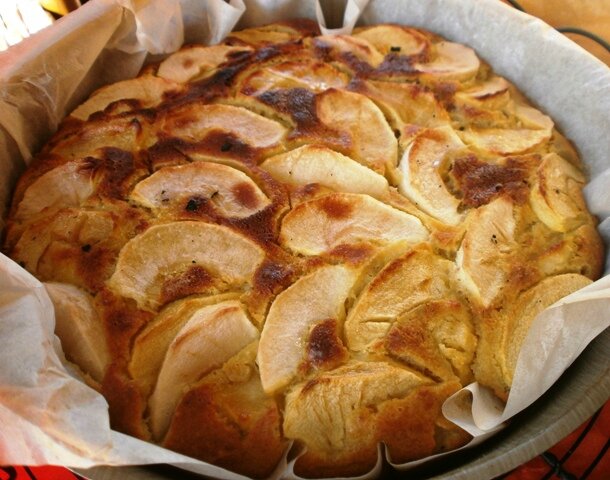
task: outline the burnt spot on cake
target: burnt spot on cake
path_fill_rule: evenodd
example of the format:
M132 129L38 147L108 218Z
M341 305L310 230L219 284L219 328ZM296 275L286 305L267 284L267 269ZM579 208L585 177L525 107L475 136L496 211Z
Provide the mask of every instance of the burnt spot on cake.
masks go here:
M363 60L359 58L351 52L344 52L339 55L340 61L348 66L353 72L356 76L363 77L368 77L372 76L375 70L370 64Z
M405 75L414 75L418 72L414 64L419 60L418 57L401 55L393 52L386 55L383 61L375 71L376 75L384 76Z
M186 271L166 277L161 288L160 301L163 304L197 293L202 293L210 290L214 285L214 278L203 266L193 263L187 267Z
M154 172L166 166L174 166L186 163L188 162L188 156L182 151L187 147L188 143L180 138L174 137L161 138L161 139L146 151L146 159L150 171Z
M354 206L347 200L333 195L329 195L321 198L319 201L320 208L329 218L336 219L347 219L354 213Z
M220 129L211 129L200 141L191 144L185 145L183 151L188 155L197 154L234 159L245 164L252 164L262 157L263 153L261 149L258 149L249 145L233 134Z
M385 346L388 351L392 353L399 353L404 351L408 352L412 350L418 351L422 345L426 343L427 339L426 331L421 328L413 328L413 325L406 326L402 325L397 325L393 328L391 328L386 337L385 342Z
M300 129L305 130L313 128L319 124L319 120L316 111L316 97L314 92L303 88L295 88L291 89L281 89L267 90L258 96L259 100L280 112L290 115Z
M347 351L340 339L337 332L338 328L337 319L328 319L314 326L309 335L307 346L307 360L310 366L316 369L328 370L335 368L344 362L347 357Z
M263 209L248 217L242 218L235 218L223 220L223 223L238 229L249 236L265 249L270 242L274 242L277 235L277 227L275 219L277 215L276 208L272 205Z
M137 171L136 162L132 153L115 147L105 147L101 149L101 158L90 157L86 157L82 169L91 172L98 185L98 193L102 196L113 198L124 198L127 192L129 181Z
M359 264L370 258L375 251L375 247L368 244L342 244L334 248L329 252L329 256L343 262L355 265Z
M300 142L309 142L313 140L322 144L346 153L351 145L351 139L349 134L337 130L321 122L317 112L317 94L304 88L292 88L290 89L274 89L266 91L257 96L259 100L279 112L289 116L295 124L295 128L288 134L288 140Z
M256 207L259 203L257 195L255 188L251 183L245 182L240 182L235 185L230 189L235 199L241 206L252 209Z
M294 269L290 266L269 260L265 260L261 266L256 270L253 282L256 291L265 294L275 294L282 290L291 284L293 277Z
M502 195L507 195L518 205L524 204L527 200L529 195L529 186L528 182L529 170L527 163L518 158L508 157L504 165L493 164L480 161L473 154L454 160L451 174L456 179L463 196L462 204L467 207L478 207L489 203L494 199Z

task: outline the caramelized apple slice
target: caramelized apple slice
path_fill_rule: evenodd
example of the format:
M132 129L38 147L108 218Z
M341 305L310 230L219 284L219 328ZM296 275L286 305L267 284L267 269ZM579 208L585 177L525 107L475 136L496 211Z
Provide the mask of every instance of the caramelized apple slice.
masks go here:
M228 133L236 137L246 144L253 147L262 148L268 147L278 144L284 136L285 128L279 123L252 112L245 108L230 105L212 104L204 104L196 103L180 109L174 109L165 120L164 129L170 135L196 141L202 139L211 130L216 130Z
M169 346L153 393L150 399L150 418L152 433L157 440L163 438L175 409L182 395L198 380L215 368L219 367L258 337L258 330L252 325L239 301L229 301L201 308L188 321L182 328Z
M158 76L172 81L183 83L196 79L203 78L231 58L232 55L241 54L252 51L251 47L243 46L229 46L225 45L203 46L197 45L183 48L166 58L159 66L157 73Z
M366 40L378 50L383 55L392 54L403 55L407 56L420 54L426 49L429 43L424 35L414 30L396 25L379 25L356 30L353 35L354 37Z
M530 203L537 216L551 229L560 232L566 232L576 227L586 219L586 206L581 192L585 181L584 175L572 165L556 154L548 154L543 159L538 169L536 179L530 194Z
M258 96L269 90L280 89L307 88L315 92L321 92L330 88L345 88L349 82L347 74L335 68L331 64L313 61L307 61L299 59L294 61L288 61L262 69L256 71L245 80L241 87L241 91L248 94L240 97L240 101L248 101L248 96L253 97Z
M449 124L451 120L448 114L432 92L423 86L409 83L400 83L389 81L369 81L353 82L350 88L371 98L379 107L390 121L393 127L400 130L406 126L413 125L428 127L435 127Z
M451 127L445 126L434 129L425 130L414 139L405 152L399 166L402 177L399 187L399 192L406 196L425 212L447 224L456 225L461 221L462 215L457 211L461 202L449 192L441 176L445 155L450 152L465 147Z
M516 225L512 201L505 197L501 197L471 212L469 217L467 230L456 256L456 263L458 267L458 275L464 286L476 301L486 307L491 305L506 284L509 267L508 263L516 245L514 237Z
M340 62L344 58L347 53L372 67L376 68L383 62L384 56L370 43L366 39L355 36L343 35L324 35L314 38L314 44L316 47L331 50L331 55L334 54Z
M443 41L434 45L434 55L432 61L416 63L414 66L417 71L428 74L443 80L452 80L463 81L474 77L478 71L480 65L480 61L473 50L463 45L451 42Z
M78 206L94 193L94 186L91 169L87 167L87 161L78 160L63 164L47 172L38 178L27 188L14 216L15 220L30 219L37 214L48 208L60 208Z
M148 208L157 209L174 204L176 200L195 197L211 202L220 214L227 217L245 218L263 209L271 203L257 185L243 172L225 165L209 162L195 162L189 164L162 168L136 185L130 197L134 201Z
M387 264L370 282L364 289L349 313L345 325L345 334L348 346L351 350L364 351L376 341L384 338L392 325L401 315L420 304L444 297L449 291L449 284L454 268L453 263L436 255L426 246L418 246Z
M356 279L356 272L340 265L322 267L300 279L277 296L270 308L261 336L257 358L263 387L268 394L275 393L288 385L297 374L301 365L306 359L308 334L318 325L329 320L342 323L345 316L344 303Z
M95 92L90 98L71 113L72 117L85 121L92 114L106 109L111 103L119 101L126 106L127 110L132 110L152 107L162 102L164 93L181 88L176 83L164 79L149 75L145 75L137 78L119 82L103 87ZM135 100L136 104L132 104Z
M101 382L110 360L103 324L96 311L88 294L76 287L68 284L56 283L45 283L45 287L54 306L56 323L55 332L60 339L65 356L77 365L96 382Z
M330 89L318 95L316 109L320 120L329 127L348 133L351 139L350 152L350 157L381 174L388 169L393 169L397 163L397 141L393 132L380 109L368 97L355 93L334 89Z
M289 152L272 157L261 164L261 168L272 174L274 178L284 183L300 185L317 184L340 192L368 194L379 199L386 198L389 194L389 185L385 178L348 157L323 146L305 145Z
M306 255L317 255L331 250L339 245L366 241L381 245L400 241L415 243L428 239L428 232L417 218L378 201L367 195L344 193L332 193L298 205L284 217L280 234L280 243L293 251Z
M161 291L165 277L194 265L203 270L202 274L207 278L212 276L222 282L226 289L238 287L251 280L255 271L264 259L264 252L258 245L244 236L224 226L193 221L183 221L164 224L154 226L129 241L121 250L114 273L108 282L108 286L121 295L136 300L140 308L155 311L162 303Z

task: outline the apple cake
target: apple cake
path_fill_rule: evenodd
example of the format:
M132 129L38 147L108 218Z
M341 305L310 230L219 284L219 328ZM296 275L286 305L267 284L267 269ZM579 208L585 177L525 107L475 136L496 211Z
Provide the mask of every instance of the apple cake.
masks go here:
M71 113L18 181L2 247L17 262L44 282L56 309L57 327L66 357L107 400L113 428L253 478L270 476L289 448L297 456L295 473L308 477L361 475L375 465L381 447L392 462L401 463L453 449L469 441L468 435L443 417L440 407L449 396L475 380L506 401L520 345L536 313L601 275L603 246L583 199L584 169L572 144L509 81L499 76L468 47L423 30L391 24L357 28L352 35L323 36L312 21L297 20L234 32L217 46L188 45L158 63L146 66L138 77L101 88Z

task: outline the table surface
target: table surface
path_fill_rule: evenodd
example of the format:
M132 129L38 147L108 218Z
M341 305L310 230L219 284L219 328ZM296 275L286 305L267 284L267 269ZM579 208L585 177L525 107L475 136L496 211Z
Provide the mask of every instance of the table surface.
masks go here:
M553 447L537 457L496 479L509 480L547 480L558 479L607 480L610 476L610 400L604 406L578 428ZM568 37L610 66L610 0L500 0L541 18L554 27L564 31ZM59 467L46 466L42 467L0 466L0 480L78 480L86 478L97 480L108 480L116 478L112 473L112 469L102 467L78 473ZM166 467L155 467L148 469L126 467L120 471L124 477L152 480L166 478L171 474ZM177 478L183 479L192 476L183 472Z

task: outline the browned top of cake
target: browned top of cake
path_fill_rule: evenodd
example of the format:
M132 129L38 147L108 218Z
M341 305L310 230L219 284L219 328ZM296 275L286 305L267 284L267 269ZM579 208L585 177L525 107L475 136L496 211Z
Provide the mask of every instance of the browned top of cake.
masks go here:
M577 154L550 118L531 106L508 81L498 76L468 48L422 30L393 25L358 28L353 35L322 36L313 22L301 20L234 32L219 46L187 46L132 79L101 88L71 114L18 182L3 245L10 256L45 282L56 307L57 329L67 356L107 398L114 428L247 475L269 476L291 441L306 448L295 469L305 476L340 476L365 473L376 462L379 442L385 444L391 461L402 462L460 446L468 435L444 419L439 409L448 396L475 379L506 399L519 347L536 312L600 275L603 248L580 192L585 180Z

